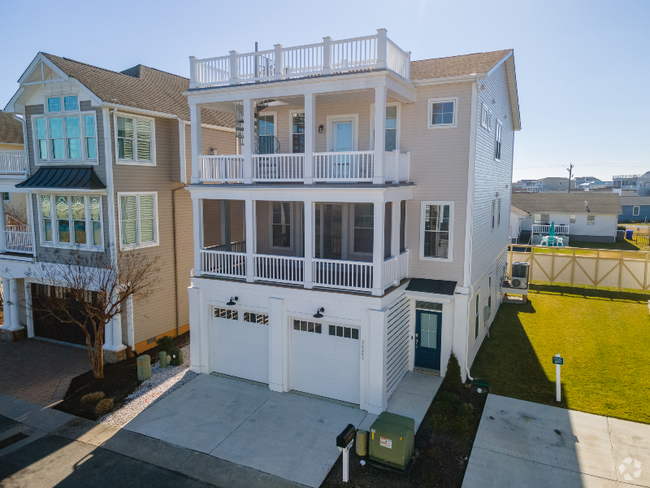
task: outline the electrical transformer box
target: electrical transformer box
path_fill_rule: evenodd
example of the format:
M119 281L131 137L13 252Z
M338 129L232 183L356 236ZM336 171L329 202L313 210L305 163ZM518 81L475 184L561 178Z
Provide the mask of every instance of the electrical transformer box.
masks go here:
M386 412L382 412L371 426L369 437L369 456L370 460L403 470L407 467L414 449L414 439L415 429L414 420L410 418Z

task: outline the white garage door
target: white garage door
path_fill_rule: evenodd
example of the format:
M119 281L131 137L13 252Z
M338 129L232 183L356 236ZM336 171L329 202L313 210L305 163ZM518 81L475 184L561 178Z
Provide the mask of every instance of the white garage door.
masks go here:
M264 383L269 383L269 351L268 338L269 334L268 321L268 315L243 312L220 308L215 308L213 323L214 359L214 370L220 373Z
M360 403L360 347L359 330L351 327L315 323L306 321L294 320L292 330L292 389L308 393L358 404Z

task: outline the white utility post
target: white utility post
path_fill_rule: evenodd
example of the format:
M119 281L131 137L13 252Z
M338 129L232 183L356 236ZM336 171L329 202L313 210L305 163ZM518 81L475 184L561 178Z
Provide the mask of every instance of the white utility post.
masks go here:
M556 401L561 403L561 365L563 365L564 358L561 357L559 353L553 358L553 362L556 366Z
M353 441L345 448L339 448L343 453L343 477L342 481L345 483L349 482L349 452L355 442Z
M304 124L305 135L304 160L304 184L313 184L314 169L313 154L315 151L315 133L316 129L315 118L315 113L316 97L312 94L305 94L304 97L305 119Z
M385 143L386 110L387 96L387 87L375 87L375 123L374 152L374 169L373 184L383 184L385 171L384 165Z
M244 137L242 150L242 154L244 159L243 178L245 184L251 184L253 177L253 167L252 158L255 151L254 145L255 137L255 101L250 99L243 100L244 116Z

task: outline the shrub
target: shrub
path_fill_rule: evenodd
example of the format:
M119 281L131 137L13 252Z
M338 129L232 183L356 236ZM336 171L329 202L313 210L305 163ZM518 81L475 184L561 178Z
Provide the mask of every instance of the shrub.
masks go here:
M172 350L175 349L174 343L172 338L166 335L156 341L159 351L165 351L168 355L171 354Z
M457 403L459 398L458 395L452 392L448 391L439 391L436 396L435 399L436 402L447 402L452 404L456 404Z
M453 408L453 404L451 402L445 401L439 401L434 404L434 412L438 412L445 415L448 415L452 412Z
M83 404L90 403L96 403L104 398L105 396L104 392L99 391L101 392L95 392L84 395L81 397L81 401Z
M449 422L447 418L447 415L441 412L434 412L430 420L430 425L433 430L436 434L443 434L447 432L449 428Z
M95 410L98 415L104 415L110 412L114 409L114 402L112 398L104 398L96 405Z
M441 390L446 391L456 392L460 390L462 386L462 381L460 365L459 366L458 360L454 353L452 352L448 361L446 373L440 388Z
M459 408L457 413L457 417L460 419L464 419L468 421L472 420L474 416L474 410L472 405L468 403L463 403Z
M468 419L459 416L459 417L455 418L451 423L451 430L456 434L461 435L467 433L469 429L469 423Z

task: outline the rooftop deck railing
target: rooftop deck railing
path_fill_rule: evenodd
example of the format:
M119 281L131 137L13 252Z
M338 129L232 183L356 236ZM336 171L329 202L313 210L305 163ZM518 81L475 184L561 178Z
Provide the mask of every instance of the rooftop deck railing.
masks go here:
M321 43L286 48L281 45L275 45L274 49L241 54L233 50L226 56L200 59L190 56L190 88L197 88L260 82L372 69L388 69L410 82L410 52L401 50L393 41L389 40L385 29L379 29L376 35L334 41L329 37L325 37Z
M0 151L0 176L5 175L24 175L27 168L26 164L25 151L23 150L11 150L9 151Z

